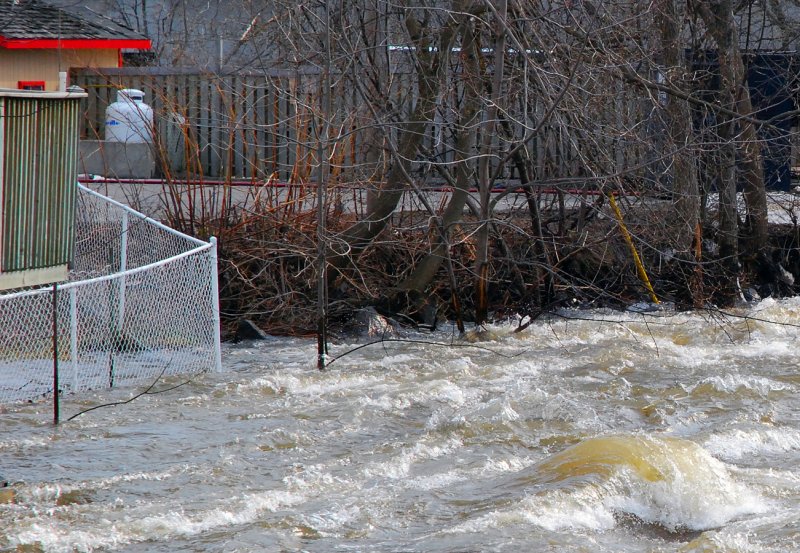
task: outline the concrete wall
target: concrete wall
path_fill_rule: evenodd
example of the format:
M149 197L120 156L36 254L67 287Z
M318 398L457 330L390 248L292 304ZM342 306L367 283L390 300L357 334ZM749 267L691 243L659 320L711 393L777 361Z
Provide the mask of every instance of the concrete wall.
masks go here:
M131 178L148 179L154 177L156 173L156 166L155 157L152 145L147 143L132 143L110 142L102 140L81 140L78 164L78 170L80 174L100 175L113 178Z

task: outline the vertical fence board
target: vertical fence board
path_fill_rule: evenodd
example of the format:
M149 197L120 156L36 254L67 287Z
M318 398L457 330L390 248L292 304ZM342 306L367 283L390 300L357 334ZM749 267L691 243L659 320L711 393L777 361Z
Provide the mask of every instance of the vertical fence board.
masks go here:
M197 134L198 138L197 146L200 158L201 166L201 174L215 176L211 170L209 149L211 120L210 115L209 93L210 83L198 82L198 119L199 125Z
M162 162L177 170L182 167L187 175L224 178L229 174L234 177L266 179L273 175L280 181L315 176L313 169L317 154L310 122L318 116L319 74L241 73L219 76L191 68L74 69L70 81L87 90L81 136L88 139L104 138L105 109L115 100L119 88L141 88L146 94L146 100L154 109L161 148L170 158ZM598 114L585 136L576 129L584 124L579 115L553 113L528 144L533 160L533 178L544 179L585 174L588 166L594 164L592 171L612 173L624 167L634 167L648 152L642 136L637 132L629 138L620 135L620 129L631 128L643 115L643 107L632 100L615 112L613 106L598 106ZM337 143L336 171L354 178L371 175L368 164L383 161L380 144L370 143L381 134L369 131L373 118L354 89L347 91L334 90L333 112L336 120L330 132L343 131L348 138ZM439 113L425 138L425 144L434 147L439 160L450 163L454 152L439 138L451 136L458 114ZM389 94L395 107L404 110L416 95L413 75L393 75ZM542 123L541 119L547 111L545 104L536 100L535 89L528 98L527 129L513 130L521 136ZM508 148L499 134L493 138L493 145L505 152ZM185 126L176 125L173 113L179 114L186 122Z

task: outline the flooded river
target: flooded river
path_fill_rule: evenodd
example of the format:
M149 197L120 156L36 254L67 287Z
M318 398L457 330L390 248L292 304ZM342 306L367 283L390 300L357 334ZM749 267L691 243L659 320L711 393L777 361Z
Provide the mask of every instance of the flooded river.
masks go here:
M333 345L331 355L337 357L326 372L317 372L314 340L284 339L225 347L223 373L203 375L176 388L84 414L53 428L49 403L10 406L0 416L0 473L12 483L16 499L0 506L0 551L250 552L275 551L342 552L745 552L800 551L800 373L798 369L800 300L766 301L735 315L566 311L514 334L514 324L494 326L471 340L462 340L445 330L355 350L356 342ZM62 418L102 403L129 399L132 389L101 392L90 398L65 398ZM173 376L153 391L184 383Z

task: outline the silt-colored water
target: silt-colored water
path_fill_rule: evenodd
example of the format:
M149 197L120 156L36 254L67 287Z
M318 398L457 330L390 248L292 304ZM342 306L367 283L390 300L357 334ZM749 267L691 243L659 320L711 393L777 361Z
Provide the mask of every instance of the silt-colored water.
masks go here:
M253 552L267 551L558 552L741 552L800 551L800 418L798 355L800 300L768 301L728 316L718 313L625 313L568 311L514 334L514 324L492 326L471 340L460 340L447 331L407 336L414 341L376 344L337 358L324 373L316 370L315 340L283 339L225 347L223 373L206 374L170 391L143 396L127 404L99 409L53 427L49 403L8 406L0 416L0 474L13 483L15 501L0 505L0 551ZM142 389L103 391L89 398L64 398L62 418L101 403L124 400ZM330 355L339 357L358 343L334 344ZM164 389L184 382L172 377L153 388Z

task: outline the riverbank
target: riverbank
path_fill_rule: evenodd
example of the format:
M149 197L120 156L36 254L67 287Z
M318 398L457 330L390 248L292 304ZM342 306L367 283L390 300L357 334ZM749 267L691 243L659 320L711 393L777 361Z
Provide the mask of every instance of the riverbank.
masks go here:
M800 274L797 219L800 214L800 196L789 193L769 193L769 246L762 252L748 255L746 242L740 244L739 268L734 271L724 263L715 241L716 199L710 195L703 212L706 223L692 245L678 240L674 204L667 199L633 194L618 197L622 225L605 197L594 192L539 190L532 204L521 190L506 194L499 188L494 192L486 293L490 318L495 321L518 315L534 317L562 306L626 308L644 302L658 302L683 309L730 305L760 297L780 297L796 295ZM100 179L89 184L190 235L218 238L223 337L234 340L243 321L255 329L274 335L309 335L317 332L317 202L315 186L283 183L163 182L111 181ZM479 221L475 204L464 207L462 219L448 228L449 257L439 260L438 269L424 287L408 287L408 281L430 253L440 231L426 206L441 214L452 193L447 187L432 186L417 194L408 190L402 195L385 230L363 254L330 270L327 317L333 334L349 332L355 314L368 307L404 325L429 329L444 321L476 320L476 270ZM342 232L363 216L370 199L367 186L340 186L329 191L326 230L329 251L340 249ZM740 199L740 217L744 217L744 199ZM626 231L632 238L630 245L624 238Z
M625 230L631 235L640 261L638 265L619 223L602 197L588 197L570 204L553 199L541 208L542 238L537 238L530 212L520 198L496 214L491 238L488 296L490 319L497 321L520 315L533 318L563 306L627 308L645 302L668 304L679 310L716 306L724 307L758 298L794 296L797 292L795 282L800 282L800 253L795 214L797 197L787 194L770 198L769 248L756 255L741 254L738 273L728 274L716 244L714 223L706 224L699 239L701 250L680 251L672 231L673 207L668 201L648 198L626 198L622 203ZM356 312L368 307L406 326L430 329L445 321L475 321L476 297L476 232L480 222L469 213L450 231L449 267L445 259L424 292L405 289L401 285L429 253L437 230L433 219L421 209L398 210L387 228L360 257L332 274L329 284L328 318L333 334L349 332ZM260 209L258 217L248 216L220 233L220 286L225 339L233 339L242 320L247 320L268 334L301 336L315 334L317 317L316 242L316 213L310 210ZM353 213L339 212L329 210L328 231L332 245L357 216ZM715 221L712 204L705 219ZM648 289L642 269L653 289Z

